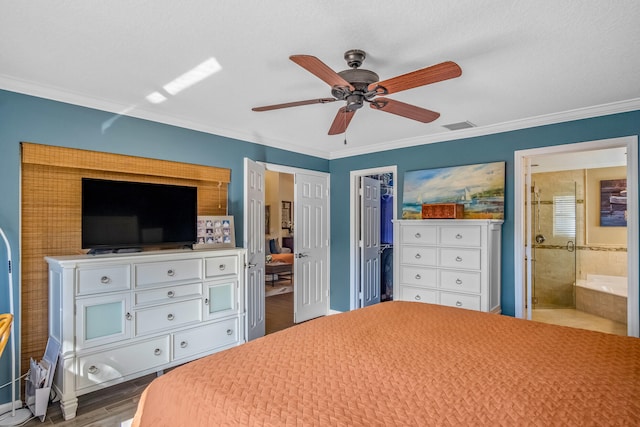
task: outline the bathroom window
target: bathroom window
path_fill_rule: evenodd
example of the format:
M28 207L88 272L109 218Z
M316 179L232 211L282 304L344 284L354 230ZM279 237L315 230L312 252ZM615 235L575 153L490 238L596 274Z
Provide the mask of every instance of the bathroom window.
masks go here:
M553 197L553 232L554 236L574 236L576 231L575 196L571 195L560 195Z

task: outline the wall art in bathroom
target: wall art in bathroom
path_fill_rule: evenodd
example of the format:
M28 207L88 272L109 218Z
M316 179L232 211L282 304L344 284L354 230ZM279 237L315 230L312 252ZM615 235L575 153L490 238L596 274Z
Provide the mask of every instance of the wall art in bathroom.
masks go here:
M605 227L626 227L627 223L627 186L626 179L615 179L611 180L600 180L600 226Z

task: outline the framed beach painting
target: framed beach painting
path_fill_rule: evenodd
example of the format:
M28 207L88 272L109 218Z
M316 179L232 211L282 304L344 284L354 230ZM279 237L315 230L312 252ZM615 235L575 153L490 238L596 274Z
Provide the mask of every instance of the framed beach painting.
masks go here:
M504 219L505 162L488 163L411 171L405 172L404 179L402 213L402 219L422 219L423 205L434 204L455 204L464 206L463 219Z

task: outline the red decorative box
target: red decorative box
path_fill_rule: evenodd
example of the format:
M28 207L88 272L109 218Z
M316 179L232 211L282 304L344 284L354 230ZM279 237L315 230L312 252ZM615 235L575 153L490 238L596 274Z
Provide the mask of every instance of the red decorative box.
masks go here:
M446 203L442 203L438 204L422 204L422 219L462 219L464 215L464 204Z

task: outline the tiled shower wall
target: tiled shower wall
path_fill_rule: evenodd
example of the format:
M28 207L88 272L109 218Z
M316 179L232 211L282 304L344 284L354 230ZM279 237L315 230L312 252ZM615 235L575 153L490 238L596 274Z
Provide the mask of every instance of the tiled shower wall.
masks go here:
M586 217L587 203L599 203L599 201L586 201L586 169L532 174L532 182L538 190L540 198L540 210L539 214L540 228L538 230L535 199L532 214L534 221L533 237L540 232L546 239L542 244L534 244L536 265L535 270L535 297L537 297L539 308L545 307L572 306L574 302L573 275L575 273L575 279L585 279L588 274L627 276L627 259L626 244L612 245L589 244L586 240ZM570 181L576 183L576 207L575 272L572 271L574 253L566 251L568 237L553 237L553 196L564 189Z

